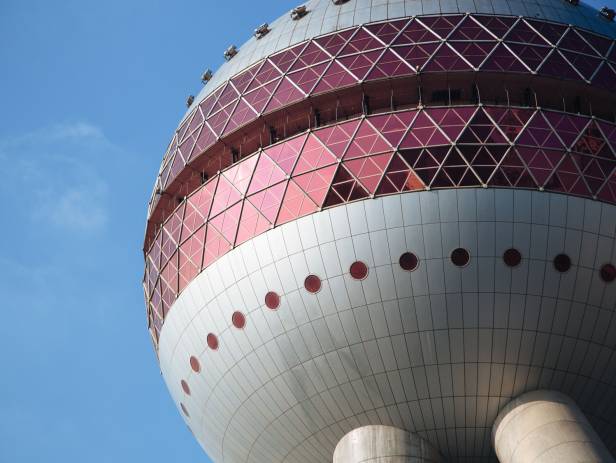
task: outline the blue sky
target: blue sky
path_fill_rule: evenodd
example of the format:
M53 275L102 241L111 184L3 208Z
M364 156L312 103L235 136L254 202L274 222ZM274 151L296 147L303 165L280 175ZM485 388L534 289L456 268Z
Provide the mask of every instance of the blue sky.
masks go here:
M3 219L0 246L0 365L0 462L35 462L62 463L209 461L183 423L162 381L148 336L140 281L142 273L142 241L147 200L164 150L183 111L186 95L200 91L199 77L205 68L217 69L224 50L231 43L241 44L259 23L269 21L296 4L298 0L252 1L95 1L85 0L41 1L0 0L0 60L2 64L0 92L0 213Z

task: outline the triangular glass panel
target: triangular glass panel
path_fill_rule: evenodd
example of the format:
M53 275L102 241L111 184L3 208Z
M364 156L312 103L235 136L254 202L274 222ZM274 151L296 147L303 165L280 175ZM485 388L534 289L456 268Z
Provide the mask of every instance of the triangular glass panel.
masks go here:
M440 38L444 39L448 37L465 16L459 15L449 15L447 16L427 16L419 18L419 20Z
M345 69L336 61L334 60L329 66L321 78L316 86L311 93L315 94L332 90L348 86L356 83L357 79Z
M405 20L390 21L374 24L367 25L365 28L384 43L385 45L389 45L394 38L399 34L400 30L406 26L408 20L404 19Z
M394 40L392 45L412 45L425 42L438 42L440 38L421 23L414 18L404 29L402 33Z
M383 50L378 50L339 58L338 61L344 66L359 80L363 80L383 52Z
M282 73L286 73L301 54L308 43L307 41L277 53L269 57L269 59ZM266 82L260 79L261 83L259 85L264 82Z
M593 57L581 54L568 51L560 51L564 56L571 64L586 80L590 80L594 74L597 69L603 62L600 58Z
M527 68L522 63L503 43L499 43L489 57L481 66L481 70L503 72L527 72Z
M422 71L435 72L471 70L473 68L452 48L447 43L443 43L440 48L436 51L427 63L423 66Z
M449 144L449 140L427 115L421 111L415 119L412 127L407 133L400 144L400 148L413 148L425 146Z
M494 42L455 42L451 43L451 46L477 69L481 64L497 45L497 42L493 41Z
M310 94L313 88L325 71L329 64L326 62L288 74L287 78L297 85L306 95Z
M544 116L553 128L556 133L564 143L566 148L570 148L573 143L579 136L583 129L589 124L589 118L551 111L545 111Z
M354 29L347 29L347 30L324 36L314 39L320 46L333 56L337 55L344 46L348 40L354 32Z
M332 183L332 186L324 202L324 207L329 207L334 205L351 201L368 197L369 195L367 191L361 185L341 164Z
M504 39L507 43L512 42L537 45L552 45L549 41L543 38L523 20L519 20L504 37Z
M314 212L317 210L317 206L310 198L293 180L289 180L287 187L277 219L275 224L279 225L296 219Z
M388 167L376 191L376 195L383 195L407 191L423 190L425 186L421 180L408 166L396 152L392 158Z
M332 164L336 163L337 159L318 139L314 134L310 134L303 148L293 172L294 176Z
M210 217L214 217L241 199L241 193L235 188L231 182L221 175L219 178L218 185L214 197Z
M466 16L457 27L449 36L448 40L463 41L472 41L493 40L496 39L477 22L473 18L472 16Z
M207 225L206 242L204 248L203 268L205 268L211 264L231 249L231 246L217 230L212 225Z
M524 126L533 115L535 111L525 109L517 108L485 107L484 109L489 116L493 119L508 139L509 141L513 142L518 136Z
M263 110L274 92L280 80L275 80L255 90L250 92L243 95L243 99L245 99L256 112L260 114Z
M613 155L606 140L605 140L599 127L595 121L591 120L590 124L584 129L580 130L581 134L575 141L571 147L572 151L608 159L612 159Z
M364 119L345 150L344 159L348 159L360 157L372 154L389 151L393 148L389 144L366 119Z
M451 142L455 142L458 138L465 127L467 123L476 111L476 107L459 107L455 108L429 108L424 110L427 114L446 135Z
M592 46L599 56L604 57L607 53L612 45L612 41L605 37L600 36L592 33L580 30L575 31L580 35Z
M259 159L254 172L247 194L250 195L279 182L286 178L286 174L270 157L263 153L259 158Z
M313 132L316 137L326 146L327 146L332 153L339 158L342 158L347 147L350 141L357 129L362 119L356 119L327 127L318 129Z
M204 124L202 127L197 139L197 140L189 161L191 161L200 155L217 141L217 137L214 133L209 127L208 124Z
M259 157L254 155L241 160L243 161L237 163L228 169L222 172L222 174L239 192L241 196L245 194L251 179Z
M515 22L516 18L500 16L484 15L473 15L474 18L493 34L498 38L503 38Z
M272 223L274 223L278 214L287 185L287 180L271 186L252 195L247 198L261 213L266 219Z
M366 80L370 80L377 79L395 77L406 75L412 75L416 73L413 69L395 53L387 48L378 60L376 64L366 77Z
M306 140L307 136L308 135L304 134L265 149L264 153L272 159L286 174L290 174L295 166L297 160Z
M532 71L535 71L541 64L552 49L547 46L539 46L507 42L507 47L512 50L515 55Z
M238 104L235 108L224 131L223 135L230 133L237 128L242 126L251 121L257 117L256 113L248 103L242 98Z
M612 92L616 92L616 73L605 60L592 80L592 84L606 89Z
M360 158L344 160L343 164L360 182L367 191L372 194L375 192L388 165L393 153L389 152L384 154L369 156Z
M270 82L282 76L282 73L269 61L271 60L266 60L256 74L253 80L246 89L246 92L249 92Z
M181 241L183 242L195 233L195 231L205 224L205 219L194 203L191 196L186 200L186 204L184 218L182 222Z
M295 62L288 71L291 72L326 61L327 61L332 57L324 51L312 40L304 49Z
M544 118L541 112L538 111L527 125L519 136L517 143L523 145L543 147L557 149L565 148Z
M244 201L236 239L236 246L250 239L271 228L272 224L248 201Z
M428 43L415 45L403 46L394 48L394 51L400 56L416 70L420 70L440 45L441 43L435 42L433 43Z
M579 75L563 57L555 48L552 54L548 57L538 70L539 73L556 77L575 80L581 80Z
M305 97L304 93L301 91L286 78L283 78L280 84L276 89L264 112L265 113L271 112L279 108L300 100Z
M379 40L374 37L364 29L360 27L350 40L340 52L338 56L343 56L360 52L364 52L384 47L384 44Z
M234 76L231 81L240 94L244 92L252 81L254 77L260 68L263 63L259 63L246 70Z
M375 116L371 116L368 118L370 122L389 142L393 147L397 147L400 141L417 114L417 111L413 110L409 111L405 111Z
M550 23L542 21L530 20L526 20L538 33L554 46L555 46L567 29L567 26L554 23Z
M322 206L331 185L333 177L337 171L338 165L334 164L314 171L303 174L293 178L293 179L301 189L307 193L317 206Z

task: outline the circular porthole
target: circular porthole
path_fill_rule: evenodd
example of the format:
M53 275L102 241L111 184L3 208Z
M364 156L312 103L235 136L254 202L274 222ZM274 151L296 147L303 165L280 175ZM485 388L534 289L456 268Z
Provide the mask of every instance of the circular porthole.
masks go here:
M188 395L190 395L190 389L187 382L184 380L181 381L181 386L184 392Z
M317 293L321 288L321 279L316 275L311 274L306 277L304 282L304 286L307 291L311 293Z
M190 417L190 416L184 404L182 402L180 405L182 411L186 417Z
M571 265L571 260L569 256L565 254L559 254L554 258L553 263L554 266L557 271L562 273L566 272L570 269Z
M606 264L602 266L600 270L600 274L601 278L604 282L609 283L613 282L616 278L616 268L614 265L610 264Z
M198 359L196 357L192 356L191 356L189 361L191 368L194 372L199 373L201 369L200 363Z
M458 248L453 250L450 256L451 260L453 264L459 267L464 267L469 263L470 259L470 254L466 249L462 248Z
M361 261L355 261L350 267L350 273L351 277L357 280L361 280L367 277L368 269L365 263Z
M207 344L209 348L213 350L217 350L218 348L218 340L217 336L212 333L209 333L206 338Z
M246 323L246 319L243 313L237 311L233 313L232 318L232 322L233 326L239 329L243 329L244 328Z
M515 267L520 264L522 258L521 254L518 250L514 248L510 248L505 251L503 255L503 260L507 266L511 267Z
M419 264L419 260L417 256L410 252L405 252L400 256L399 260L399 264L402 269L406 271L413 271L417 268Z
M276 293L272 291L271 291L266 294L265 299L265 304L268 308L272 310L276 310L279 307L280 303L280 296Z

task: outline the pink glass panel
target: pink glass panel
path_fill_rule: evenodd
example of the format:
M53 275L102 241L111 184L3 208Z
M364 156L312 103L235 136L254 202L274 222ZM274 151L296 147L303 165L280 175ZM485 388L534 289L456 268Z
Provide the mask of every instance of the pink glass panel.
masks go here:
M506 72L527 72L527 68L522 63L503 43L499 43L491 54L489 58L485 61L481 67L481 69L489 71Z
M291 179L288 184L276 222L277 225L282 224L309 214L317 210L317 206L303 190Z
M312 134L310 134L304 146L301 154L293 171L293 175L297 175L335 163L337 160L335 156Z
M387 48L378 60L376 64L366 77L366 80L394 77L415 74L414 69L409 66L405 61L394 52L388 49Z
M287 78L283 78L280 84L273 95L264 112L268 113L279 108L300 100L305 97L304 93L301 91L292 83Z
M383 52L382 50L375 51L343 57L337 60L359 80L363 80Z
M258 156L253 155L244 159L243 162L239 162L230 168L223 171L222 175L239 191L240 195L244 195L246 192L256 165L258 160Z
M263 153L260 157L255 169L247 194L249 195L262 190L285 179L286 175L285 172L268 156Z
M469 64L465 62L459 54L454 51L447 43L443 43L440 48L436 51L428 62L423 66L422 70L428 72L457 71L468 70L472 69Z
M405 111L384 115L372 116L369 118L370 122L389 142L393 147L397 147L403 136L409 128L417 113L416 111Z
M494 40L494 36L487 31L480 23L474 20L471 16L466 16L449 37L449 40L477 41L488 40Z
M337 169L337 163L329 166L294 177L294 180L301 189L306 192L317 206L322 206Z
M297 85L305 94L309 94L321 76L325 71L329 63L322 63L315 66L304 69L287 75L287 78Z
M249 200L244 202L236 240L236 246L261 233L269 229L272 225L270 221L269 222Z
M344 31L339 32L314 39L315 42L317 43L330 54L333 56L338 54L338 53L354 33L354 29L349 29Z
M298 57L294 64L290 67L289 72L291 72L329 60L332 57L326 52L318 45L314 41L310 41L307 45L302 52Z
M307 135L301 135L299 136L278 144L266 149L264 153L272 159L286 174L291 174L294 167L307 138Z
M219 180L213 202L210 216L214 217L241 199L241 193L223 176L219 176Z
M384 47L384 44L373 36L363 28L359 28L355 34L343 48L338 55L342 56L357 53Z
M253 80L247 88L246 91L249 92L281 76L282 75L280 71L269 61L274 58L269 58L271 59L266 60L255 76Z
M473 17L480 23L488 30L498 38L503 38L517 19L508 17L502 17L483 15L474 15Z
M408 22L405 18L404 20L392 21L368 25L364 27L369 31L386 45L390 44L394 38L398 35L400 31Z
M328 127L316 130L314 134L333 154L339 158L342 158L346 149L357 129L361 121L357 119L351 121L345 122Z
M288 71L293 64L297 58L302 52L308 42L304 42L300 44L292 47L291 48L275 54L268 59L279 69L284 73Z
M497 45L497 42L452 42L452 47L476 68L481 64Z
M460 23L464 16L460 15L454 15L450 16L439 16L423 17L418 19L438 36L443 39L447 38L454 29Z
M368 192L374 194L380 182L384 172L388 165L393 153L389 152L384 154L369 156L361 158L345 160L343 164L361 183Z
M434 42L439 41L439 37L420 22L414 19L409 24L397 38L393 41L392 45L411 45L424 42Z
M265 107L272 95L279 82L276 80L265 85L249 93L244 94L243 97L246 101L257 113L261 113Z
M287 181L282 182L271 186L255 194L248 197L248 199L261 213L270 223L275 223L286 188Z
M392 147L376 130L367 120L363 120L345 151L344 158L349 159L387 151L390 151Z
M348 86L357 82L356 78L340 65L337 61L333 61L327 69L312 92L316 94L323 92Z

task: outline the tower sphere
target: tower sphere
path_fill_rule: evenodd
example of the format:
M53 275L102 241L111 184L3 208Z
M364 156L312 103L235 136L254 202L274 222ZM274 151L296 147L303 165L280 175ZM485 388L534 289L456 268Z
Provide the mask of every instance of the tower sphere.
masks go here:
M226 61L216 72L208 72L202 91L193 98L166 151L149 205L144 247L145 262L144 285L148 325L168 390L198 442L216 463L307 463L332 461L335 448L340 462L350 455L379 458L395 449L382 443L389 439L414 458L448 461L489 461L522 455L518 431L578 456L588 448L608 462L616 450L616 31L609 9L600 11L575 1L316 0L259 27L245 45L226 49ZM525 430L548 414L550 434ZM358 449L354 436L376 444ZM556 452L548 449L538 461L548 461ZM589 439L576 445L574 435Z

